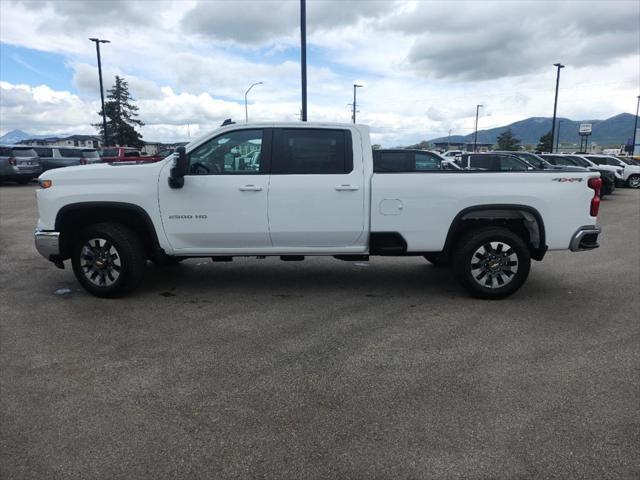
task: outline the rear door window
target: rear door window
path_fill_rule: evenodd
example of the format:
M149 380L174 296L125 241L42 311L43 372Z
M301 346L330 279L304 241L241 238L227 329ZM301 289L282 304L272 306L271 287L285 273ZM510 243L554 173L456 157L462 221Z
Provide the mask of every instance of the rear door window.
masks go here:
M140 157L140 153L137 151L125 151L124 153L124 157Z
M290 129L276 129L275 134L275 152L272 167L272 174L341 174L350 173L353 169L353 159L350 130L299 128Z
M81 151L76 149L64 148L60 148L59 151L62 157L69 158L77 158L81 157Z
M490 171L499 171L500 169L499 159L498 159L497 155L481 154L483 155L470 155L469 165L472 169L476 169Z
M513 156L509 155L499 155L500 163L500 171L525 171L528 169L528 165L521 160Z
M374 172L379 173L394 173L410 171L411 161L411 157L410 152L394 151L384 152L386 151L374 152Z
M51 158L53 155L53 148L41 147L34 148L39 157L46 158Z

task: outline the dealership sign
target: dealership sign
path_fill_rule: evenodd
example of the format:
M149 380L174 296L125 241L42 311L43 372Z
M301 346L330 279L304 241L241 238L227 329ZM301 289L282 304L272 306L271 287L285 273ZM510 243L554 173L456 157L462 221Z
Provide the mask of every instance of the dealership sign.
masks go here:
M588 123L584 123L579 125L579 133L582 135L588 135L592 133L592 124Z

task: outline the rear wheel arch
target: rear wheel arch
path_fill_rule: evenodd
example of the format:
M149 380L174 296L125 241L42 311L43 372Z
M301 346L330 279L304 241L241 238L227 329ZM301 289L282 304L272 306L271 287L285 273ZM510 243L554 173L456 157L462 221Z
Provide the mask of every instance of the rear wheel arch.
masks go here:
M137 205L123 202L81 202L67 205L61 208L56 216L55 225L55 230L60 232L60 241L61 255L63 259L69 258L73 250L74 237L85 228L91 225L106 222L124 225L132 230L139 236L148 256L153 257L162 252L155 227L148 213L141 207Z
M443 255L448 258L451 254L457 243L465 234L472 230L489 226L498 226L507 228L522 237L529 247L532 259L541 260L546 252L546 235L544 223L540 214L535 208L526 205L510 204L488 204L465 208L458 213L452 222L448 231L443 251Z

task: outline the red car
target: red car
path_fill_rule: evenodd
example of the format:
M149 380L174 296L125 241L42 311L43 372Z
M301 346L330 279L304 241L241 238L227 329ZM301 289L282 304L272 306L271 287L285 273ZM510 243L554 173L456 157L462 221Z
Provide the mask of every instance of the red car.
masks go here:
M108 163L129 161L134 162L143 162L147 163L156 162L165 157L157 156L143 156L138 149L127 147L106 147L101 150L100 154L103 162Z

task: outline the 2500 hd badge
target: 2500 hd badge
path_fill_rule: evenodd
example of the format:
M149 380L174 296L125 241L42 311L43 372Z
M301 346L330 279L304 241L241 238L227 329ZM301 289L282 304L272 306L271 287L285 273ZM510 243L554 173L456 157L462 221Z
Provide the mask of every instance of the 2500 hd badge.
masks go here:
M186 215L169 215L169 219L185 220L188 219L207 219L207 215L200 214L192 215L188 214Z

